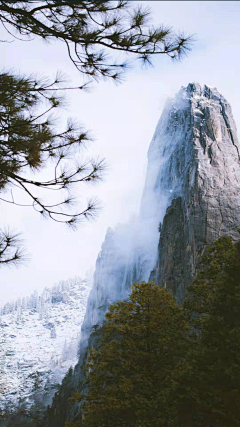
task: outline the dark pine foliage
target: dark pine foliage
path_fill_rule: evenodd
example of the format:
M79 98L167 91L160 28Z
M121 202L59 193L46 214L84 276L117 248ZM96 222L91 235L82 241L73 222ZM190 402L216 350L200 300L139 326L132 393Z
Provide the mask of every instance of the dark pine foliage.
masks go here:
M128 302L120 302L109 307L109 312L106 316L108 321L102 328L102 343L98 350L91 349L86 367L86 377L82 393L76 394L74 399L81 403L81 413L75 422L65 424L69 427L140 427L240 427L240 315L240 242L234 243L231 237L223 236L210 246L203 258L203 269L192 284L187 288L188 292L183 308L179 307L171 294L151 283L135 284Z
M185 362L185 369L180 381L180 385L177 391L177 396L180 425L192 427L210 427L214 426L229 427L240 427L240 409L239 405L240 393L240 255L240 242L234 244L231 237L223 236L213 244L203 258L204 268L193 283L188 289L189 294L184 304L189 323L195 332L196 338L196 345L189 354Z
M99 179L103 168L103 161L90 161L77 165L74 160L72 167L69 159L76 155L76 151L90 140L89 134L70 120L63 132L58 132L55 128L55 121L50 113L61 105L61 98L55 93L59 88L60 83L57 77L54 82L39 82L32 78L27 78L16 76L6 73L1 73L0 79L0 190L10 187L17 187L23 190L29 197L31 206L40 213L58 222L63 222L71 225L75 223L79 217L93 215L94 205L91 201L82 212L70 213L65 210L73 201L66 191L75 183L82 182L91 182ZM47 190L65 190L65 198L54 205L48 205L33 192L36 188ZM50 159L53 171L51 179L43 180L38 180L28 177L32 171L37 171L43 168L48 164ZM0 199L18 205L23 205L15 200L11 190L11 198L7 200L2 198Z
M108 322L102 328L102 342L99 350L91 349L85 370L86 374L85 392L81 394L76 394L76 400L80 401L82 411L76 423L67 423L68 427L132 427L165 427L169 420L173 421L176 417L176 409L170 406L169 393L174 384L173 372L181 369L181 361L185 355L191 339L188 326L184 318L183 309L179 307L171 294L152 283L134 284L128 302L120 302L109 307L109 311L106 316Z
M61 104L60 90L71 89L61 86L58 76L54 82L44 81L40 82L31 77L24 77L5 72L0 74L0 192L11 190L10 197L0 199L16 205L30 205L43 215L56 221L74 225L81 219L94 216L97 206L96 201L91 201L77 212L70 212L68 208L73 200L67 192L76 182L92 182L99 179L104 169L103 160L81 161L78 166L69 161L70 156L75 156L76 150L90 139L89 134L70 121L64 131L56 130L49 114ZM150 11L128 1L30 1L0 1L0 22L7 35L20 40L33 40L35 36L48 41L54 40L64 44L69 57L82 76L97 80L103 78L119 81L128 64L129 57L136 57L146 63L151 63L151 58L157 55L167 55L173 59L180 59L190 48L192 37L174 33L172 29L162 25L156 29L149 23ZM21 260L22 251L17 248L16 236L0 230L0 263L7 264ZM49 160L53 160L53 175L49 180L33 179L31 172L41 169L49 164ZM61 190L62 198L55 204L44 201L45 193L39 193L39 189L46 190ZM12 190L16 186L31 198L29 203L22 198L18 201ZM79 89L84 89L86 85L81 85Z
M150 64L152 55L167 55L173 59L181 58L190 48L192 37L181 34L177 34L169 27L162 25L156 28L149 23L150 13L148 9L140 7L133 2L123 0L117 1L37 1L0 1L0 21L8 33L18 38L27 39L37 36L47 40L57 40L64 43L71 60L80 72L94 78L107 77L117 80L126 67L126 54L130 54ZM116 55L112 55L120 52L120 57L116 59Z

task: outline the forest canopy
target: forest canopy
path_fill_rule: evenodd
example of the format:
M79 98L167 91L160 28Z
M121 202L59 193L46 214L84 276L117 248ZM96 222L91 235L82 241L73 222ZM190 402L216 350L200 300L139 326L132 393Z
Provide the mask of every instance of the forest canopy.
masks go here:
M101 343L99 347L90 349L87 363L85 367L85 381L82 389L77 392L71 402L77 401L81 402L81 410L75 423L67 423L67 427L109 427L113 425L120 427L185 427L240 426L239 398L240 394L240 341L239 334L240 322L239 318L240 306L240 242L233 243L232 238L223 236L211 246L203 257L203 269L191 285L187 287L188 295L184 304L181 308L169 292L153 283L134 284L128 301L120 302L110 306L106 318L106 322L101 329Z

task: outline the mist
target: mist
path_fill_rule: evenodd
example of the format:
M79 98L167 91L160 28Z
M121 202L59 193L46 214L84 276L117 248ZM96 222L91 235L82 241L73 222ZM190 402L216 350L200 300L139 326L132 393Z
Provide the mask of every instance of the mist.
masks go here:
M1 203L1 223L22 234L29 257L28 262L17 269L2 268L1 272L0 295L1 305L10 300L29 295L36 289L40 292L46 287L75 276L84 277L86 270L94 266L109 226L113 229L120 223L128 223L132 217L138 218L147 168L147 153L151 139L167 98L172 96L179 91L180 87L196 80L203 84L214 86L229 100L239 128L239 107L240 89L236 71L239 67L238 43L239 37L239 2L164 2L142 2L144 6L149 6L153 12L153 24L163 23L176 29L195 34L196 40L189 55L179 63L173 63L167 58L156 58L153 68L142 68L138 66L129 71L123 84L117 86L104 82L94 85L89 93L72 93L67 95L67 104L60 114L63 121L69 116L75 117L86 128L91 130L95 140L88 148L86 155L105 157L108 163L108 170L104 180L95 187L80 187L76 189L76 196L82 200L87 196L96 196L101 200L102 208L96 221L84 224L74 233L63 226L43 219L34 211ZM61 70L73 84L78 84L81 79L66 57L65 52L56 44L45 44L36 40L23 44L19 40L9 44L1 43L0 48L5 70L11 69L26 75L34 73L38 76L54 77L57 70ZM158 214L152 227L158 229L158 223L162 217ZM166 193L166 198L172 198L171 194ZM161 204L165 203L161 194Z

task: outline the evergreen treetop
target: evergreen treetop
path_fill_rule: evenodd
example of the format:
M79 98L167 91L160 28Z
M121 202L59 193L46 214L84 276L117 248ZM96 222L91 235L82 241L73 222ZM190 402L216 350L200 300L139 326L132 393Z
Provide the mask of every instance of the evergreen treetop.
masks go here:
M102 339L99 350L90 350L88 361L85 368L86 376L85 386L87 391L75 397L81 401L82 413L77 425L82 426L95 427L126 426L130 427L149 426L163 427L170 416L167 402L169 391L169 386L172 382L172 370L181 368L181 360L185 354L190 336L188 326L184 318L183 309L179 307L171 294L152 283L143 283L134 285L128 302L120 302L109 307L109 311L106 316L108 322L103 326L101 335ZM172 413L171 417L177 416Z
M240 398L240 286L240 241L234 244L232 238L223 236L214 243L203 257L204 269L199 274L196 280L188 288L189 293L184 304L187 314L189 323L194 329L198 338L196 345L185 361L185 369L180 380L181 385L177 392L178 396L179 421L181 421L183 426L200 427L220 426L225 427L240 427L240 411L238 402Z

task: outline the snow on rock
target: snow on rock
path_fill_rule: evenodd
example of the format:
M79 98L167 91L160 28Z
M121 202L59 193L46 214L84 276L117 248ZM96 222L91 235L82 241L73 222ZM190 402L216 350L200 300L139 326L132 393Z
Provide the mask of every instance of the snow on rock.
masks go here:
M240 222L240 147L237 136L237 131L231 108L227 101L216 89L201 85L195 82L182 89L164 110L156 138L150 147L150 152L156 150L168 153L168 159L158 178L156 184L159 194L166 188L172 186L172 199L168 207L163 221L158 249L158 258L155 273L156 283L162 284L171 291L177 300L182 303L185 297L186 286L194 279L200 266L201 257L207 246L217 239L222 235L229 235L235 240L239 239L238 229Z
M175 98L167 102L157 126L148 153L148 168L139 217L128 224L119 226L114 230L108 229L106 237L96 263L93 287L89 296L85 319L82 325L81 352L78 363L72 375L65 378L57 396L48 412L48 427L64 427L66 421L72 421L80 409L77 403L69 409L65 402L75 391L82 392L84 385L84 376L85 350L87 346L95 348L99 345L100 335L96 327L102 325L109 304L127 298L132 284L136 281L155 279L157 284L165 287L172 292L178 301L182 302L185 292L185 285L191 282L199 267L199 260L206 246L223 234L238 238L237 229L240 223L240 162L239 158L240 148L236 134L236 128L230 106L222 95L214 88L202 87L197 83L190 83L186 88L182 88Z
M30 298L25 298L5 305L1 311L0 326L0 414L13 412L20 406L29 409L35 401L35 394L42 395L42 403L46 405L51 403L52 398L67 371L76 364L77 360L78 345L80 337L80 329L85 312L87 300L92 281L76 278L62 282L50 289L46 288L40 296L36 291Z
M139 216L127 224L118 226L115 230L108 229L102 248L97 260L93 286L89 298L85 317L82 326L82 348L86 347L88 338L94 325L101 325L109 305L108 300L112 303L128 298L132 283L155 278L157 284L172 283L171 291L180 302L184 297L186 284L190 283L196 274L201 256L206 246L223 234L238 236L237 229L240 219L239 203L240 199L240 163L239 158L240 148L237 138L237 133L230 105L216 89L194 82L180 90L174 98L167 101L154 133L148 152L148 167ZM166 220L173 211L177 211L173 221L169 221L167 233L165 230ZM173 238L171 245L169 238L171 234ZM185 234L180 239L180 233Z

